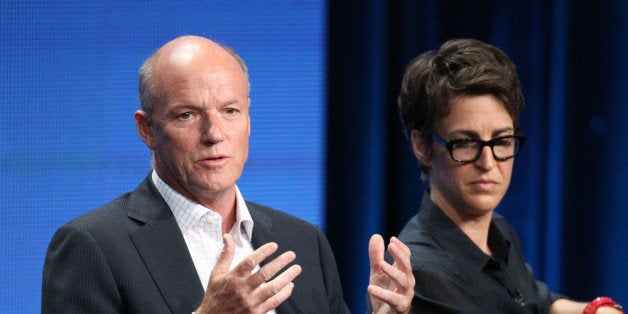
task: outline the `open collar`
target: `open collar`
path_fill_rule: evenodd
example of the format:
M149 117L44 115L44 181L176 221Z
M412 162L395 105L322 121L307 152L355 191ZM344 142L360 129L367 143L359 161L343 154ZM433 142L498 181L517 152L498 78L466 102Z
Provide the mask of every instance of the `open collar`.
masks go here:
M482 271L489 261L493 261L499 263L507 263L508 252L510 245L510 241L506 239L495 223L492 218L489 229L488 242L494 256L492 257L482 252L460 228L439 208L431 201L428 193L425 192L417 219L419 220L420 225L424 226L427 231L434 240L459 263L464 270L464 272L473 276Z

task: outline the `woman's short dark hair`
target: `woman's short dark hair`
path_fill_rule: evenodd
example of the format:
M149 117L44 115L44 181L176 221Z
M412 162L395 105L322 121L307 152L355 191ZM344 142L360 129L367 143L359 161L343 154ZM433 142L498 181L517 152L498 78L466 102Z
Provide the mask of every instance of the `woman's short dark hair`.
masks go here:
M519 79L514 65L504 52L493 46L474 39L457 39L445 42L439 49L426 52L420 55L409 63L404 74L400 93L398 99L398 104L401 118L408 136L412 130L418 130L425 138L429 138L434 131L436 124L446 117L449 111L450 101L459 96L492 94L502 102L513 121L515 131L519 133L519 116L524 105L524 100L521 90Z

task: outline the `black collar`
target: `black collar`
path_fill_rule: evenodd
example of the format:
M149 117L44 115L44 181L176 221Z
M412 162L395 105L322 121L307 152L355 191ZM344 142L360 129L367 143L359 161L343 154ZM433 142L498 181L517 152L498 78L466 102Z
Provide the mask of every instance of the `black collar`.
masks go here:
M418 216L419 224L423 226L434 240L447 252L452 252L452 256L460 261L467 274L475 275L483 270L489 261L507 264L510 245L510 240L506 239L495 222L495 213L493 215L489 229L488 240L488 245L493 254L493 258L480 250L462 230L439 208L432 202L427 191L423 197L421 207Z

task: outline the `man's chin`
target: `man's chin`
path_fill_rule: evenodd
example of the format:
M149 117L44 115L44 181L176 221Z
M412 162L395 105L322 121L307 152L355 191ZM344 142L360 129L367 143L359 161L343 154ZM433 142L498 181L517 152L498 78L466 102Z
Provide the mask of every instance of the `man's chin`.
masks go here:
M234 189L235 183L228 182L221 180L213 180L211 181L205 181L195 184L195 189L194 187L195 194L199 194L209 196L217 196L228 192L232 189Z

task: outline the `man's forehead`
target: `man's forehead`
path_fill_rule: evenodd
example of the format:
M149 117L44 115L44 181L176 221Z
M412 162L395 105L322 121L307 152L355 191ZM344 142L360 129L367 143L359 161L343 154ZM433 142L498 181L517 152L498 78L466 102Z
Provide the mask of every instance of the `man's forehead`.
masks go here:
M200 47L196 46L190 46L186 47L180 47L180 49L174 50L166 56L165 64L170 64L176 66L183 66L189 64L193 62L200 57Z

